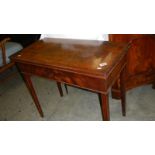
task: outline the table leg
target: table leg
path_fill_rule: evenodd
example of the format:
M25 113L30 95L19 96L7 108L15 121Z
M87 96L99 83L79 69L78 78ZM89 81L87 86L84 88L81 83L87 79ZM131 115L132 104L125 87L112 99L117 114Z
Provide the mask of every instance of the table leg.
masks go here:
M107 94L100 94L101 107L102 115L104 121L110 121L109 107L109 95Z
M63 91L62 90L61 83L59 82L57 82L57 86L61 97L63 96Z
M121 92L120 96L121 94L121 99L122 111L122 115L125 116L126 116L126 96L125 83L125 67L120 74L120 94Z
M42 109L40 105L39 101L34 88L31 80L31 76L29 75L23 74L23 77L25 81L27 87L33 99L36 106L41 117L43 117L43 114Z
M67 95L68 93L68 91L67 84L64 84L66 91Z

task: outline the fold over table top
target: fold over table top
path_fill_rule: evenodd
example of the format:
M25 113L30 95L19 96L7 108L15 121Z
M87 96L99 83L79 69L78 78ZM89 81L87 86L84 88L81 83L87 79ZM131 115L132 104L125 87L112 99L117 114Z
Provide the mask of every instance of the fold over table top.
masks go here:
M19 52L12 56L11 55L11 60L15 62L30 64L44 67L61 69L69 71L89 74L93 74L99 76L106 76L117 64L126 53L129 47L125 44L121 44L109 42L81 40L61 39L45 38L45 39L37 41L28 47Z

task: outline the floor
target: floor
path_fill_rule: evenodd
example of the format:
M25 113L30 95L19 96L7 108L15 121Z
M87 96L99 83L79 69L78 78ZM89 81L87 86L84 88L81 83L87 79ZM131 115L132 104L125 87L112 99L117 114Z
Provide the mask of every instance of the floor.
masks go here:
M63 86L64 97L60 97L55 81L50 81L46 79L35 77L32 79L42 107L45 117L41 118L38 113L31 97L22 79L19 74L12 79L0 84L0 120L3 121L43 121L41 120L48 121L101 121L102 119L98 95L94 93L84 90L68 86L69 95L67 95L64 88ZM111 121L148 121L155 120L155 90L151 89L151 85L149 85L130 90L127 94L127 116L123 117L121 114L121 108L119 100L115 100L110 97L110 105Z

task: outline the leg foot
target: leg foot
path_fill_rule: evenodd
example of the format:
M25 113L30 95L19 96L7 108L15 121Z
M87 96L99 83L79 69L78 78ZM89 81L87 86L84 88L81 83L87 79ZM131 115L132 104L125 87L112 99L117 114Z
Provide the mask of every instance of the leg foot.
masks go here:
M110 121L109 107L109 98L108 94L104 95L106 94L100 94L100 98L101 108L102 113L103 121Z
M64 84L66 91L67 95L68 93L68 91L67 84Z
M57 86L61 97L63 96L63 91L61 85L61 83L59 82L57 82Z

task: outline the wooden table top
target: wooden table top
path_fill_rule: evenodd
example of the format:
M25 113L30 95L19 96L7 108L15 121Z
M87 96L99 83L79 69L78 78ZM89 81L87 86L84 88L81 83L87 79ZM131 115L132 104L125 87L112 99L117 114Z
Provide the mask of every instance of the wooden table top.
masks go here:
M128 48L129 47L124 44L120 44L116 43L108 42L81 40L61 39L45 38L45 39L37 41L28 47L24 49L20 52L12 56L11 55L11 60L17 62L30 64L52 68L62 69L64 70L83 73L90 74L94 74L98 76L102 76L102 77L106 76L126 53L126 52Z

